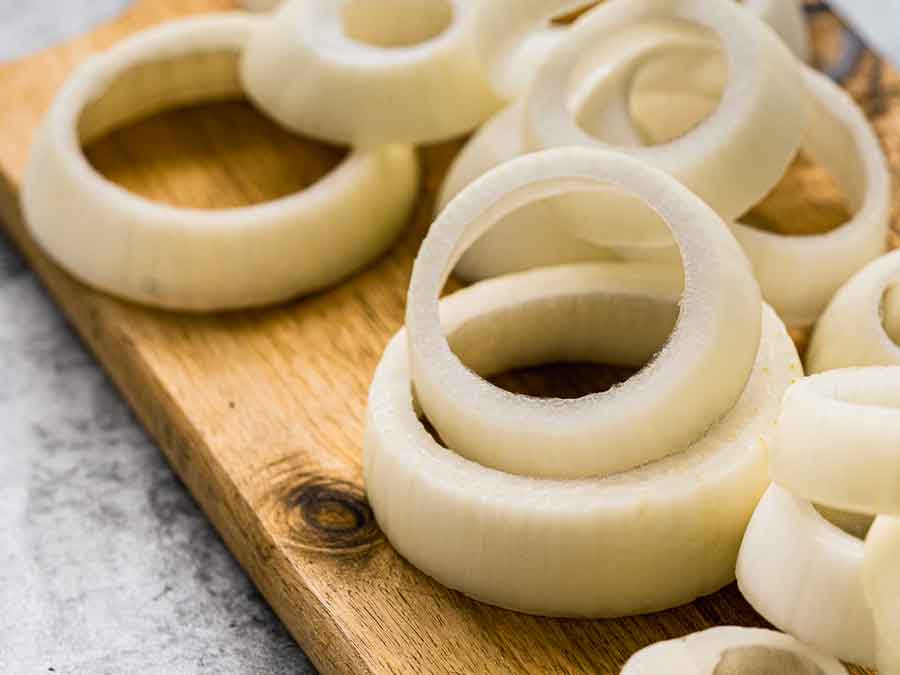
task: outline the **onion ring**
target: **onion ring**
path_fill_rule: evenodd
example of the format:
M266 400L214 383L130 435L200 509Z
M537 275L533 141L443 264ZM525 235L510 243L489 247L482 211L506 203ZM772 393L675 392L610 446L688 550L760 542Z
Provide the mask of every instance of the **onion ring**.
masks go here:
M526 91L530 78L531 68L522 68L523 63L539 64L556 43L564 38L568 28L549 26L551 19L581 10L593 4L591 0L493 0L482 4L479 11L477 33L480 56L487 67L490 79L496 90L507 99L513 99ZM802 0L743 0L742 5L773 28L797 57L804 61L808 59L808 38Z
M370 388L364 448L364 467L367 495L383 533L403 557L439 582L485 602L525 612L549 615L607 617L656 611L688 602L732 582L737 550L748 519L767 484L765 445L772 431L783 391L801 372L795 348L773 310L763 311L763 335L754 368L738 404L695 445L657 462L615 476L575 481L547 480L507 474L476 464L435 442L416 415L406 334L402 330L388 345ZM442 323L454 348L471 367L486 375L503 369L553 360L593 359L636 365L658 348L675 319L678 274L669 267L610 263L542 269L490 280L459 291L441 302ZM652 277L666 283L655 290L645 286Z
M661 458L689 445L736 403L754 363L760 335L760 294L746 259L725 225L702 201L669 176L622 154L568 147L520 157L488 173L456 196L431 227L415 261L408 295L406 323L410 340L411 366L419 400L438 432L455 451L484 465L517 474L559 478L573 478L608 474ZM466 368L449 348L438 319L438 296L455 264L466 247L507 214L540 198L591 189L612 195L608 212L595 215L614 219L623 192L633 201L641 200L669 225L684 260L685 280L679 320L670 340L640 373L612 391L567 401L538 399L512 395L491 385ZM598 439L602 439L604 451L598 451Z
M900 365L900 293L896 290L900 282L900 251L895 251L872 262L847 282L835 295L819 320L812 335L806 358L807 371L812 374L828 370L853 366L884 365Z
M52 258L84 283L133 301L166 308L197 311L228 309L274 303L336 283L378 255L395 239L411 211L417 193L418 167L413 148L392 145L370 152L354 152L319 183L295 195L257 206L216 211L177 208L146 200L106 180L86 160L81 146L111 130L165 109L203 101L237 98L242 92L237 73L237 57L258 19L236 13L207 16L166 24L133 36L78 68L55 99L37 135L26 172L22 196L25 219L34 238Z
M856 215L839 227L825 234L794 236L771 233L737 222L731 227L750 258L766 299L789 325L808 325L816 320L838 288L863 266L885 251L891 207L891 188L889 168L880 144L864 114L849 95L828 78L808 67L804 67L804 78L814 106L803 140L802 149L834 174L845 188ZM714 82L718 73L712 72L710 82L693 80L688 87L678 86L686 71L696 77L716 61L711 51L688 71L685 65L684 47L679 60L669 53L653 72L646 67L642 75L649 75L659 82L655 108L639 110L655 101L645 94L637 105L633 98L641 88L648 89L646 76L639 84L631 74L636 64L626 69L623 62L603 74L603 79L594 83L587 101L578 112L579 118L586 117L594 121L614 117L620 121L609 128L619 129L622 142L643 138L664 142L674 129L685 128L685 121L696 122L714 106L721 85ZM682 115L674 115L668 112L677 93ZM626 109L622 93L626 88L632 91L631 109ZM636 111L641 112L641 125L633 118ZM661 47L665 44L660 36L657 40Z
M900 519L880 515L875 521L866 539L863 569L863 583L869 603L872 609L879 637L877 652L877 661L880 675L896 675L900 673L900 606Z
M876 636L872 614L867 604L862 583L863 541L832 524L807 501L794 496L777 485L772 485L759 504L747 529L737 562L737 578L740 591L754 608L771 623L805 643L842 660L868 666L874 665Z
M474 3L461 0L288 0L255 31L245 50L240 73L249 96L271 116L290 129L325 141L367 147L390 143L432 143L468 133L495 112L502 104L488 82L472 41Z
M800 497L841 510L864 514L885 514L900 515L900 367L844 368L809 377L792 385L785 396L776 434L770 452L770 473L773 480Z
M767 300L789 325L807 325L813 323L825 309L835 292L854 274L885 251L891 211L891 185L890 172L880 144L864 114L849 95L827 77L807 67L804 71L806 84L815 106L804 137L803 150L832 173L844 187L854 214L846 223L824 234L803 236L786 236L764 231L738 223L734 225L734 233L750 258Z
M780 178L798 149L807 120L808 98L799 64L778 38L752 15L729 2L709 2L705 0L611 0L579 20L538 71L527 97L524 134L527 148L536 149L565 146L611 146L583 130L568 108L570 83L583 70L622 49L632 38L633 31L663 30L689 22L717 33L728 58L730 77L718 108L696 128L668 144L649 147L619 147L624 151L670 173L706 201L726 221L737 217L763 198Z
M656 643L634 654L621 671L621 675L658 675L662 673L676 673L680 675L720 675L742 673L767 673L781 675L847 675L847 670L836 660L814 651L792 637L774 631L730 626L722 626L692 634L683 638Z

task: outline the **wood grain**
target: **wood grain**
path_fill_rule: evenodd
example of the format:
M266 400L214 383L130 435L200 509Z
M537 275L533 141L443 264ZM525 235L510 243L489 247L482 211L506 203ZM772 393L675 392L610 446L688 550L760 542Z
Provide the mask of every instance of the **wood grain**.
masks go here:
M129 33L170 18L231 7L227 0L140 0L123 17L88 36L0 69L0 87L7 99L0 112L0 211L9 231L69 318L97 355L236 556L301 645L324 673L615 673L632 652L648 644L718 624L765 625L732 587L684 608L650 616L611 621L566 621L529 617L479 604L437 585L400 559L383 539L365 499L361 481L360 448L367 386L388 337L400 326L412 258L430 220L436 189L459 144L452 143L421 150L427 183L408 233L383 259L339 287L292 304L267 310L206 317L185 316L144 309L108 298L77 283L46 259L27 236L16 198L32 135L54 92L77 63ZM262 201L302 188L331 168L343 152L288 135L242 103L227 103L164 114L108 136L89 148L89 158L100 171L138 193L175 204L219 208ZM788 228L797 213L825 213L795 226L816 230L834 225L844 207L815 167L801 166L757 213L767 227ZM885 70L879 91L871 89L874 59L867 57L849 88L871 112L895 167L900 166L900 78ZM509 388L556 394L608 386L614 373L544 372L504 379ZM818 28L826 51L835 31L827 16Z

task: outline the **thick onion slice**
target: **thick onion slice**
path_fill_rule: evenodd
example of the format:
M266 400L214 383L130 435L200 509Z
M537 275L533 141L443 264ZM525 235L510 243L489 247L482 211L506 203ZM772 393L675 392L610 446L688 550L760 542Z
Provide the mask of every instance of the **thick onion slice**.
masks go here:
M742 542L737 565L737 581L742 594L759 613L775 626L814 647L845 661L868 666L874 665L876 637L872 614L867 604L862 583L863 541L829 522L811 503L793 495L777 485L771 485L756 510Z
M875 521L866 539L863 569L863 583L869 603L872 609L878 634L877 661L880 675L900 675L900 519L880 515Z
M891 182L889 169L881 146L864 114L848 94L828 78L805 66L805 80L814 106L802 145L803 151L833 174L843 188L854 215L844 224L824 234L804 236L788 236L767 232L739 223L734 226L734 233L750 258L767 300L790 326L812 324L825 309L835 292L854 274L885 251L891 208Z
M717 35L727 56L729 77L720 103L711 115L689 132L667 144L652 146L618 145L624 151L670 173L711 205L724 219L734 219L762 199L779 180L799 147L807 122L808 98L800 65L776 35L750 13L726 0L610 0L579 20L541 66L527 95L524 131L527 148L536 149L564 146L615 146L584 131L570 109L570 88L597 64L626 48L636 32L644 33L649 30L706 29Z
M626 156L599 150L567 148L524 156L496 168L461 192L434 222L414 264L408 297L406 321L409 335L412 372L419 400L434 426L453 450L486 466L522 475L564 478L605 475L664 457L689 445L734 405L744 388L755 359L760 337L760 293L745 256L722 222L702 201L666 174ZM438 298L448 276L466 247L509 213L542 198L593 189L612 196L607 209L595 213L596 220L615 219L624 193L633 201L640 199L670 227L684 260L684 288L679 318L670 340L641 372L614 390L573 400L542 400L503 391L473 373L451 352L439 321Z
M288 128L326 141L367 147L388 143L427 143L445 140L471 131L500 107L501 102L488 83L473 42L473 13L477 4L463 0L345 0L289 0L256 30L244 53L240 72L251 99Z
M414 565L442 583L485 602L530 613L571 616L619 616L659 610L685 603L731 583L739 543L753 508L768 483L765 451L785 388L801 371L796 351L781 322L768 307L763 313L763 335L753 371L736 406L695 445L660 461L615 476L583 480L548 480L508 474L473 463L435 441L416 415L406 334L401 331L389 344L375 374L369 397L364 462L367 495L381 528L395 548ZM611 263L542 269L485 281L456 293L441 302L442 326L455 350L468 365L485 376L511 368L551 361L590 360L636 366L657 349L675 321L678 276L671 268ZM668 290L647 288L648 278L669 283Z
M567 28L548 26L551 19L577 11L593 4L593 0L493 0L484 3L479 7L477 37L480 54L493 85L505 98L512 99L524 93L530 81L531 69L522 65L538 64L565 35ZM772 27L799 59L807 60L809 48L805 17L801 0L744 0L746 8Z
M847 675L847 671L838 660L817 652L790 636L769 630L724 626L692 634L683 638L657 643L634 654L621 671L621 675L660 675L667 673L682 675L735 675L739 674L804 675Z
M843 188L854 215L839 227L820 235L785 235L766 231L738 222L733 225L734 233L750 258L766 299L789 325L809 325L817 319L837 290L860 269L885 251L891 208L891 182L889 168L879 141L865 115L849 94L827 77L808 67L803 68L813 110L803 137L802 150L832 174ZM702 81L702 69L687 70L670 54L666 60L655 63L659 106L648 111L635 104L631 112L640 112L645 122L639 131L632 129L628 134L643 134L651 140L664 141L668 136L667 124L683 123L665 107L672 106L672 92L679 92L682 116L697 122L714 105L722 84ZM593 107L615 96L604 95L604 87L596 86L589 99ZM712 54L706 60L706 71L719 59ZM643 90L640 100L644 108L652 101ZM639 85L648 90L646 76ZM696 97L690 102L686 97L692 94ZM614 79L611 71L605 78Z
M819 320L813 333L806 359L807 372L814 373L851 366L886 365L900 365L900 291L900 251L895 251L872 262L847 282L836 294Z
M257 20L238 13L206 16L164 25L131 37L79 67L57 96L36 137L25 176L22 198L26 221L35 239L56 261L81 280L97 288L137 302L183 310L218 310L272 303L333 284L380 254L404 226L418 191L418 164L412 147L390 145L371 152L353 152L330 175L300 193L262 205L217 211L178 208L145 200L108 181L89 164L80 147L108 131L164 109L205 101L240 97L242 91L237 73L237 57Z
M822 235L786 236L735 223L732 230L751 259L765 298L789 325L809 325L819 316L837 289L853 274L884 251L891 205L890 175L882 148L865 116L848 94L826 77L806 67L804 74L814 109L803 139L803 150L834 174L843 186L856 215L839 227ZM706 42L679 44L676 33L660 31L644 33L648 40L621 51L579 95L576 115L624 143L665 140L670 126L684 128L684 114L696 122L715 104L722 82L703 88L702 74L718 60ZM470 141L450 171L444 194L459 190L492 164L524 151L518 128L521 113L512 109L495 118ZM571 237L555 235L545 213L524 211L514 216L526 222L523 251L543 251L540 260L545 264L573 261L579 253L590 254L590 244ZM517 246L508 244L514 223L505 223L473 246L460 263L465 278L481 278L502 272L504 259L515 259ZM659 259L668 240L651 230L617 229L593 237L593 241L603 240L629 259ZM650 67L644 59L660 50L666 58L652 63L659 96L648 97ZM676 94L683 114L678 116L671 111ZM688 58L696 53L701 63L690 69ZM647 110L655 99L661 105ZM657 239L660 249L649 248ZM885 318L900 316L893 310ZM628 92L632 93L632 104L628 105ZM642 94L636 105L633 95ZM685 99L695 93L696 100Z
M900 515L900 366L841 369L812 376L794 384L787 392L770 454L770 471L772 479L796 495L817 503L855 513Z

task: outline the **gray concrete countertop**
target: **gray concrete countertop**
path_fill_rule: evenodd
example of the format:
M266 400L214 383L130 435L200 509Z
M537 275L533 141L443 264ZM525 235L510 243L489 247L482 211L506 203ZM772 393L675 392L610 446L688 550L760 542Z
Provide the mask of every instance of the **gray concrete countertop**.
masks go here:
M228 552L209 522L128 410L126 405L7 241L0 238L0 538L0 673L14 675L50 672L88 674L150 673L185 674L311 674L315 671ZM0 0L0 59L12 58L76 33L118 12L127 0Z

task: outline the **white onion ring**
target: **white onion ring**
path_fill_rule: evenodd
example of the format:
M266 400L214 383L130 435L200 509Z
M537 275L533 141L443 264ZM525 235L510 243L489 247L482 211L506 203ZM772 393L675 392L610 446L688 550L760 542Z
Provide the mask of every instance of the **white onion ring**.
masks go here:
M473 43L473 3L461 0L288 0L256 30L245 51L240 70L248 94L263 109L288 128L327 141L367 147L388 143L429 143L452 138L472 130L502 105L487 81ZM402 43L397 46L378 46L353 38L354 30L377 34L384 44ZM409 44L418 35L430 35L427 41ZM350 24L346 16L358 17Z
M880 675L900 675L900 591L900 519L880 515L875 521L866 539L863 569L863 583L869 603L873 612L879 637L877 652L878 671Z
M733 225L734 233L750 258L766 299L789 325L807 325L815 321L837 289L859 269L885 251L891 206L890 174L884 154L868 120L850 96L828 78L805 66L804 76L814 106L801 148L835 175L846 190L855 215L840 227L821 235L789 236L768 232L739 223ZM592 124L599 124L623 143L663 142L688 122L700 121L715 105L722 81L716 82L716 53L699 44L691 50L664 37L650 35L646 51L625 54L592 84L578 112L578 118L590 119ZM654 43L661 50L677 49L676 55L666 50L666 59L646 66L636 55L648 56ZM700 77L710 75L710 82L693 79L686 85L684 77ZM668 110L675 105L676 95L681 114L676 116ZM631 257L641 257L642 251L635 248ZM639 104L633 99L639 90L642 94ZM657 87L655 99L647 94Z
M814 373L851 366L886 365L900 365L900 294L896 289L900 282L900 251L895 251L872 262L847 282L836 294L816 325L806 357L807 372Z
M742 594L757 611L771 623L809 645L843 660L867 666L874 665L876 637L872 614L867 605L862 582L863 542L829 522L807 501L795 497L777 485L772 485L759 504L747 529L737 562L737 581Z
M621 671L621 675L659 675L664 672L682 675L737 675L742 673L762 675L847 675L847 670L836 660L815 651L791 637L774 631L730 626L721 626L689 635L683 638L656 643L634 654Z
M770 453L770 473L773 480L800 497L834 508L865 514L900 514L900 367L849 368L811 376L794 384L786 393L777 430Z
M733 231L750 258L767 300L790 325L808 325L817 318L837 289L855 272L884 251L891 205L890 175L882 149L867 119L847 93L827 78L807 67L803 71L815 110L804 135L803 149L838 177L856 214L840 227L822 235L786 236L735 223ZM665 140L669 126L684 127L678 116L670 112L676 93L683 113L699 120L715 103L722 84L710 83L709 90L698 91L701 83L693 80L687 88L678 79L684 77L686 56L697 53L699 61L692 73L716 61L706 41L690 47L688 39L680 42L677 31L649 30L638 35L644 39L619 52L595 80L585 85L579 95L576 116L624 144ZM454 187L472 179L494 147L501 146L511 155L515 144L497 142L516 137L517 118L511 115L496 120L471 141L449 175ZM652 76L666 87L657 110L641 112L648 125L639 126L627 93L636 91L638 75L650 75L645 61L661 50L668 56ZM655 241L652 228L634 234L619 227L620 241L606 233L593 239L626 249L616 251L630 259L659 259L667 239L657 235L660 252L645 247ZM468 254L479 261L478 270L492 271L513 247L500 248L499 233L494 241L476 244ZM555 247L544 246L544 264L570 261L572 252L589 251L589 244L558 235ZM540 244L551 238L551 228L538 213L532 217L526 244ZM694 94L697 100L684 100ZM621 240L633 236L631 243ZM642 105L650 103L645 95Z
M527 91L533 65L538 65L564 35L569 28L548 26L551 19L578 11L592 4L592 0L492 0L482 4L479 9L477 35L480 57L486 65L491 82L497 91L507 99L515 98ZM744 0L744 6L776 31L797 57L804 61L808 59L808 38L802 0Z
M523 156L495 169L462 191L435 221L421 247L412 272L406 315L413 375L419 400L434 426L455 451L486 466L522 475L569 478L608 474L663 457L689 445L732 407L743 390L754 361L760 334L760 293L743 253L720 219L698 198L666 174L626 156L597 150L569 148ZM615 220L622 193L643 201L668 224L684 258L685 286L678 322L670 340L640 373L612 391L567 401L534 399L502 391L468 370L450 350L439 323L438 297L453 267L467 246L509 213L540 198L593 189L612 196L609 209L595 217Z
M759 201L780 179L799 146L807 120L808 99L799 65L785 46L751 14L729 3L698 0L611 0L579 20L538 71L526 100L525 133L526 146L535 149L564 146L610 146L582 129L568 108L570 83L585 67L585 58L594 63L618 51L631 40L631 32L646 30L648 25L666 27L679 20L705 27L717 34L728 57L730 77L718 108L696 128L668 144L650 147L623 147L624 151L670 173L711 205L725 219L735 218Z
M842 225L824 234L804 236L784 236L736 223L733 231L750 258L767 300L789 325L809 325L817 319L837 290L854 274L885 251L891 210L891 182L889 168L880 144L864 114L846 92L828 78L810 68L805 68L805 80L815 106L801 148L833 174L844 188L854 215Z
M106 180L87 161L80 147L110 130L162 110L196 102L240 97L241 89L237 74L237 56L256 20L237 13L201 17L158 26L124 41L78 68L57 96L36 137L25 176L22 199L26 222L37 242L70 273L94 287L134 301L167 308L201 311L238 308L281 301L337 282L382 252L404 226L417 194L418 166L413 149L405 146L385 147L372 152L355 152L319 183L297 194L262 205L217 211L177 208L148 201Z
M435 442L417 417L411 389L407 336L402 331L390 342L378 367L369 395L364 460L367 495L381 528L394 547L415 566L445 585L492 604L531 613L572 616L616 616L660 610L685 603L731 583L739 542L753 508L767 484L765 450L783 391L801 372L795 348L775 313L766 307L756 364L737 405L693 447L655 463L611 477L573 481L545 480L507 474L475 464ZM647 279L678 279L671 268L607 264L542 269L482 282L441 301L441 320L455 349L470 366L485 374L546 361L594 359L636 365L653 352L673 322L676 291L646 290Z

